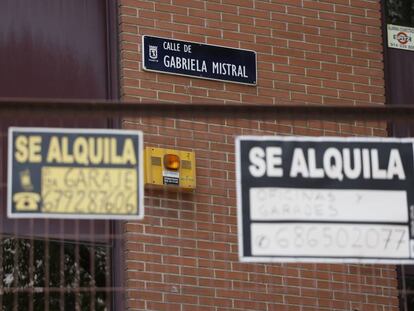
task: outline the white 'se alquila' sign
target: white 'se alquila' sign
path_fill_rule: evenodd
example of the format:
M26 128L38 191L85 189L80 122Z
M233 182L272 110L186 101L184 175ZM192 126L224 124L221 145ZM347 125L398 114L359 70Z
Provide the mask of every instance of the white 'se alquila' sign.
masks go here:
M237 137L236 144L239 244L239 260L249 262L279 262L283 261L304 262L393 263L414 263L414 219L414 172L413 139L375 138L352 138L268 137L246 137Z

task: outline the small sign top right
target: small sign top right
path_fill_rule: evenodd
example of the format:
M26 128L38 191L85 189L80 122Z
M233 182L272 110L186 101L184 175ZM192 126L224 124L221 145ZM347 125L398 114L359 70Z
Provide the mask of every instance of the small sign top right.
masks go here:
M414 49L414 28L388 24L387 29L388 47L392 48L408 50L413 51Z

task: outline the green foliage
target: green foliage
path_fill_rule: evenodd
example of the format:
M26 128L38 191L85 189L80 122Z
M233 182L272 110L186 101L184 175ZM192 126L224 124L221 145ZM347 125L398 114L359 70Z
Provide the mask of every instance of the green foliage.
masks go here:
M94 304L92 309L102 311L107 310L106 301L108 293L101 287L110 287L110 272L107 266L107 257L111 255L109 247L102 245L89 245L64 241L50 241L12 238L2 238L0 250L0 257L2 261L2 269L1 274L4 294L2 296L2 310L12 310L16 304L19 310L29 310L29 302L33 301L33 311L41 311L45 309L45 304L49 303L49 310L59 310L62 306L66 310L75 310L77 301L81 310L90 310Z
M414 27L414 0L386 0L386 19L388 24L391 24L405 26Z

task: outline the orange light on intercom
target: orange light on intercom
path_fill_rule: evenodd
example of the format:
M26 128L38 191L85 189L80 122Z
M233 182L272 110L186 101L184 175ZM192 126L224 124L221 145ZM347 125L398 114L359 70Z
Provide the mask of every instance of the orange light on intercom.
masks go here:
M167 169L176 171L179 170L180 166L180 157L174 154L165 154L164 157L164 167Z

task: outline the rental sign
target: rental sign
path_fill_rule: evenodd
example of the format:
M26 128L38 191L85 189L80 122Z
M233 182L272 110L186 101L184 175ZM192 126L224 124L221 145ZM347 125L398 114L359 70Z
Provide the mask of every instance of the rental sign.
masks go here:
M136 131L101 129L24 128L20 127L9 128L8 183L8 216L12 218L84 218L107 219L142 219L144 214L143 201L143 185L142 132Z
M349 138L269 137L247 137L238 137L236 143L237 167L239 245L240 260L248 262L338 262L361 263L414 263L414 234L413 229L414 201L414 174L413 139Z

